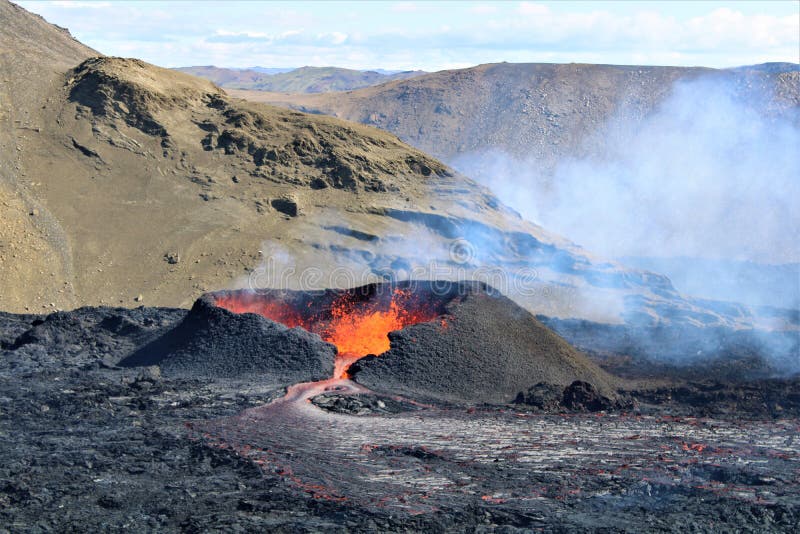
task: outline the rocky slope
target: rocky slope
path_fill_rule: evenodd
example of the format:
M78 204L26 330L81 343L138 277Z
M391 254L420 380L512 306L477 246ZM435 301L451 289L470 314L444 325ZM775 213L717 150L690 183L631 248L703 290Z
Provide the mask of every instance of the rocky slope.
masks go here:
M38 179L23 167L26 145L41 136L43 126L40 116L53 112L50 87L61 83L65 72L83 60L98 53L73 39L69 32L53 25L13 4L3 1L0 5L0 155L0 218L4 222L0 227L0 308L8 310L24 310L25 306L57 304L63 306L70 302L72 271L70 248L65 244L65 232L59 220L42 206Z
M333 67L303 67L285 72L267 73L249 69L232 69L209 66L180 67L178 71L207 79L224 88L276 92L303 93L323 93L335 91L345 91L382 84L395 80L408 79L425 73L422 71L407 71L390 74Z
M8 3L1 3L0 45L4 51L2 69L2 184L4 224L0 257L3 267L0 308L15 311L69 308L89 304L189 306L202 292L237 285L301 287L351 287L384 277L477 278L490 283L536 313L609 322L719 324L747 323L746 312L735 307L713 310L708 303L684 300L664 277L599 260L571 243L523 219L497 201L489 191L394 137L374 128L233 99L210 82L131 59L97 57L63 31Z

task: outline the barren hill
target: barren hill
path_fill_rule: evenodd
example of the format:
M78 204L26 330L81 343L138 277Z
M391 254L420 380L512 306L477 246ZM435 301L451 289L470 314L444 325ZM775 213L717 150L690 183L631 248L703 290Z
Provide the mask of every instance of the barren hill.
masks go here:
M248 69L232 69L209 66L183 67L175 70L207 79L224 88L277 92L300 93L322 93L350 90L382 84L395 80L408 79L425 73L421 71L407 71L390 74L333 67L303 67L280 73L266 73Z
M62 31L4 1L0 40L2 50L2 206L4 223L0 240L0 309L12 311L69 308L90 304L187 306L204 291L251 283L305 288L353 286L384 277L482 277L536 313L610 321L736 324L749 318L735 306L717 310L679 296L665 277L599 260L573 244L525 220L501 204L488 190L385 132L370 127L234 99L208 81L132 59L98 57Z
M62 306L71 301L72 289L68 282L72 279L72 262L70 248L66 245L66 235L61 223L42 207L41 197L36 190L39 182L23 168L24 145L41 135L42 124L39 117L52 111L50 90L53 85L61 83L66 70L83 60L98 53L73 39L68 31L49 24L42 18L4 0L0 4L0 155L0 272L0 309L21 310L27 305L36 306L56 301Z
M395 134L408 143L449 163L462 154L498 149L515 156L529 158L544 166L552 165L565 156L582 157L602 146L603 139L593 139L591 134L613 117L636 121L647 115L669 94L676 80L690 80L709 75L727 78L737 90L763 102L765 109L783 110L800 106L800 72L787 67L760 68L756 66L732 70L676 67L569 64L526 64L498 63L457 70L443 71L337 95L290 95L245 91L232 91L233 95L253 100L287 106L304 111L326 114L379 127Z

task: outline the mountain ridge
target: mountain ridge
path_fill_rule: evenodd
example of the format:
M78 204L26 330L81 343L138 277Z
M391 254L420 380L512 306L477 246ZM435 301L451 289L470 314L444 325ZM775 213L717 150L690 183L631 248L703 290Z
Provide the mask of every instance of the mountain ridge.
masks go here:
M282 72L266 72L254 69L231 69L212 66L198 66L196 67L181 67L174 70L208 79L223 88L294 93L324 93L350 90L382 84L395 80L406 79L425 73L421 71L402 71L389 74L371 70L357 70L335 67L318 67L306 66Z
M231 90L231 95L311 113L320 113L375 126L393 133L406 142L451 164L461 155L496 149L512 155L532 158L548 170L565 157L584 157L600 149L599 141L591 138L591 132L614 117L639 120L653 111L669 94L675 81L691 81L705 75L727 77L742 91L755 96L774 91L774 99L763 104L781 110L800 107L800 71L763 72L750 66L737 70L700 67L676 67L538 63L490 63L462 69L441 71L335 95L278 94L254 91Z

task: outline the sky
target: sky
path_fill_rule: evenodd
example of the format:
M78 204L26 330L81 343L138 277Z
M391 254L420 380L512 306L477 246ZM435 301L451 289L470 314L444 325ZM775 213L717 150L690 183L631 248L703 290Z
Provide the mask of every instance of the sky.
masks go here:
M684 1L652 2L645 1L477 2L449 1L388 2L366 1L350 2L170 1L18 1L20 5L69 30L79 40L105 54L139 58L164 67L207 65L241 68L256 66L268 67L335 66L359 69L435 70L466 67L489 62L529 62L631 64L726 67L774 61L800 62L800 0L737 2Z

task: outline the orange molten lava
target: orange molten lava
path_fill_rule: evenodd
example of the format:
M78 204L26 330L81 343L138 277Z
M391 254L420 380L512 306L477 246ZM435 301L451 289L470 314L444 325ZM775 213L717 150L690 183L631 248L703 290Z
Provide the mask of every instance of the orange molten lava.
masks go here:
M322 336L327 341L335 345L340 353L337 357L334 377L347 379L349 367L364 356L370 354L378 355L390 349L388 333L412 324L428 321L434 318L435 314L421 310L413 310L406 306L411 295L406 291L395 288L388 309L362 309L345 299L341 299L335 303L331 311L332 319Z
M339 352L364 355L369 354L381 354L390 348L388 333L424 319L416 319L413 314L402 308L398 301L406 295L400 290L396 290L387 310L357 310L353 305L342 299L334 304L332 311L333 318L329 325L324 339L336 345Z
M253 313L261 315L274 321L279 322L291 328L299 326L310 330L309 326L300 314L291 307L279 302L272 301L250 300L243 300L233 295L231 296L217 297L215 301L216 306L238 314L249 313Z
M411 294L408 290L394 289L388 308L384 305L354 301L347 293L335 301L329 311L331 317L323 319L303 317L299 312L290 306L278 301L242 301L235 296L219 297L216 301L216 305L236 313L256 313L291 327L299 326L311 332L317 333L326 341L335 345L338 351L334 374L334 378L348 378L348 368L356 361L369 354L378 355L390 349L388 333L412 324L429 321L435 318L437 314L433 311L422 308L414 309L409 304Z

